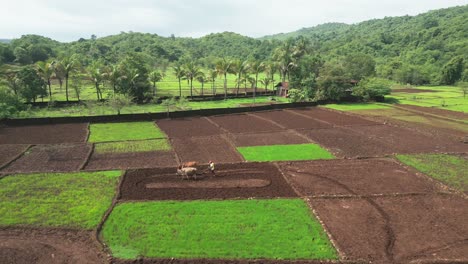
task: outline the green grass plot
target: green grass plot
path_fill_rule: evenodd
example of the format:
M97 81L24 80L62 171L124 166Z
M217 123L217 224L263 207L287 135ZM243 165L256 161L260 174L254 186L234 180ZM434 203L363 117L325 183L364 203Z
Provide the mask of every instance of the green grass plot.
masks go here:
M140 140L160 138L164 138L167 136L152 122L128 122L124 123L114 123L92 124L90 126L90 133L89 142L104 142L119 141L136 140Z
M338 259L337 254L328 239L322 227L309 210L308 206L301 199L277 199L273 200L236 200L214 201L192 201L178 202L174 201L127 203L117 205L104 225L101 235L106 243L111 249L113 256L124 259L133 259L139 257L164 258L180 258L267 259Z
M99 172L59 173L23 174L8 176L0 180L0 226L14 226L19 225L92 229L96 227L104 214L111 204L120 175L122 171L103 171Z
M112 142L96 143L94 152L98 154L115 153L132 153L139 152L162 151L167 151L171 150L171 145L167 139L154 139L152 140L132 141Z
M262 146L240 147L236 148L243 156L247 161L282 161L305 160L331 159L335 158L331 153L316 144L296 144L292 145L280 145Z
M366 110L383 109L388 109L392 107L384 105L383 104L371 103L344 103L342 104L331 104L325 105L322 107L343 111Z

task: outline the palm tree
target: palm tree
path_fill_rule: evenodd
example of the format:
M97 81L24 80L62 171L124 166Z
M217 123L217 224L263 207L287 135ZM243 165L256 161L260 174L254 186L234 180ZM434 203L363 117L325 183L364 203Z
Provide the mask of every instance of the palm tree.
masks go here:
M226 60L224 57L222 60L218 61L216 65L216 69L218 73L219 74L224 76L224 83L225 99L227 99L227 74L231 72L232 70L232 61L230 60Z
M111 85L113 89L113 94L117 93L116 92L116 87L119 82L122 78L122 72L119 66L113 65L109 67L108 67L103 74L104 79L108 81Z
M50 81L54 73L54 67L53 63L46 62L42 61L38 62L37 63L37 70L42 79L45 81L48 87L49 95L49 100L52 100L51 85L51 81Z
M190 95L192 99L193 97L193 79L200 75L201 71L199 67L192 61L190 62L189 62L184 65L184 69L185 75L187 79L190 83Z
M102 92L100 88L100 84L102 83L104 75L103 74L101 68L102 70L102 65L96 61L92 63L88 69L88 72L95 86L97 97L97 99L98 101L102 99Z
M284 42L282 46L278 47L274 52L274 56L273 54L274 59L278 62L280 72L282 80L282 82L286 82L286 76L287 76L290 69L290 64L292 64L294 60L293 57L293 50L294 48L292 44L293 44L293 40L292 39L288 39L288 40Z
M155 71L150 72L148 76L149 81L153 84L153 97L155 96L156 92L156 83L162 80L163 78L163 74L158 71L155 70Z
M268 85L273 82L272 81L270 78L266 77L264 79L260 80L260 81L265 88L265 91L269 90L268 89Z
M175 75L178 80L179 86L179 97L183 96L182 95L181 88L181 79L185 77L185 73L183 67L179 65L175 65L177 66L172 67Z
M216 93L215 83L218 73L219 72L215 69L209 71L208 82L209 80L212 84L212 93L214 97Z
M250 67L248 61L235 60L233 64L233 71L237 76L237 90L236 95L238 95L240 87L241 80L243 80L243 78L242 77L246 75Z
M62 91L63 84L63 80L65 77L65 70L61 61L55 61L54 64L55 67L54 68L55 77L58 79L60 87L60 91Z
M203 97L204 93L204 84L207 80L205 73L204 73L200 71L198 75L196 77L197 81L199 81L202 85L201 90L201 94Z
M253 74L255 74L255 86L253 87L254 89L254 98L256 95L256 91L258 84L258 77L259 73L264 71L265 67L265 63L257 61L254 62L250 64L250 69Z
M276 73L278 66L277 68L277 63L273 62L267 62L265 68L265 73L270 80L271 80L271 84L274 86L274 77ZM273 87L272 87L273 90L275 88Z
M68 90L68 83L70 76L70 74L74 71L78 69L79 65L79 63L75 56L70 56L72 57L64 57L60 62L61 66L62 65L64 72L65 83L66 93L66 101L69 101Z

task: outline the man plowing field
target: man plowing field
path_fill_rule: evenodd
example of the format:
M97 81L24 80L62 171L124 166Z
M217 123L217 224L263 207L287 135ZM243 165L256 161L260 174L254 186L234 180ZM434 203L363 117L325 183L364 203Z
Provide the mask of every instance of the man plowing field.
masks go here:
M197 168L195 167L197 163L192 161L190 162L186 162L179 166L177 170L177 175L181 176L183 180L184 179L190 179L197 180L197 175L202 175L206 172L206 170L201 173L197 174ZM209 161L208 169L207 170L209 170L213 176L216 176L215 172L214 163L215 162Z

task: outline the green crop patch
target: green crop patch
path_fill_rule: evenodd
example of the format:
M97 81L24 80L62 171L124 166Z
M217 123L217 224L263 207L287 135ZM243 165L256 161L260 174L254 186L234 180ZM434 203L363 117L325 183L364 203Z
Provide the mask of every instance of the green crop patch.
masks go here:
M443 154L419 154L415 155L397 155L397 158L402 162L436 179L441 181L454 188L464 192L468 192L468 163L466 158Z
M323 107L342 111L346 111L365 110L384 109L388 109L392 107L375 103L349 103L347 104L332 104L324 105Z
M99 154L114 153L131 153L140 152L163 151L167 151L171 150L170 142L166 139L152 139L154 140L130 141L113 142L95 143L95 153Z
M138 257L169 258L260 259L337 259L337 255L320 224L310 212L308 206L300 199L276 199L274 200L241 200L177 202L173 201L157 202L131 203L120 204L115 207L104 225L101 235L115 257L125 259L133 259Z
M279 145L263 146L241 147L236 148L243 156L247 161L283 161L306 160L331 159L335 158L331 153L316 144L297 144L293 145Z
M102 171L100 172L58 173L22 174L7 176L0 180L0 216L0 226L11 226L24 225L50 227L59 227L92 229L96 227L104 214L111 204L120 175L122 171Z
M152 122L128 122L126 123L115 123L93 124L90 125L90 133L89 142L108 142L117 141L136 140L140 140L162 138L168 137Z

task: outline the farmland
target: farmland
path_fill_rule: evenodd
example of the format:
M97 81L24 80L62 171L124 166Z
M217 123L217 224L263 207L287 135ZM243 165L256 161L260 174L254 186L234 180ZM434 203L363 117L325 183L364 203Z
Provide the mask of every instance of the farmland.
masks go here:
M19 263L29 263L32 258L52 262L51 253L57 261L79 259L91 263L132 263L137 260L146 263L247 263L256 260L266 263L319 263L323 260L341 263L399 263L418 262L431 263L468 261L466 238L468 231L465 225L468 205L466 197L466 170L467 148L462 139L467 127L463 113L445 110L405 109L403 105L358 104L354 105L331 105L330 109L319 107L295 108L247 113L165 119L143 122L82 123L49 125L6 126L0 127L0 182L2 186L0 208L1 257ZM184 180L175 174L177 166L187 161L197 161L197 180ZM207 162L215 161L215 175L207 171ZM28 138L28 131L37 131ZM413 116L407 119L396 117Z

